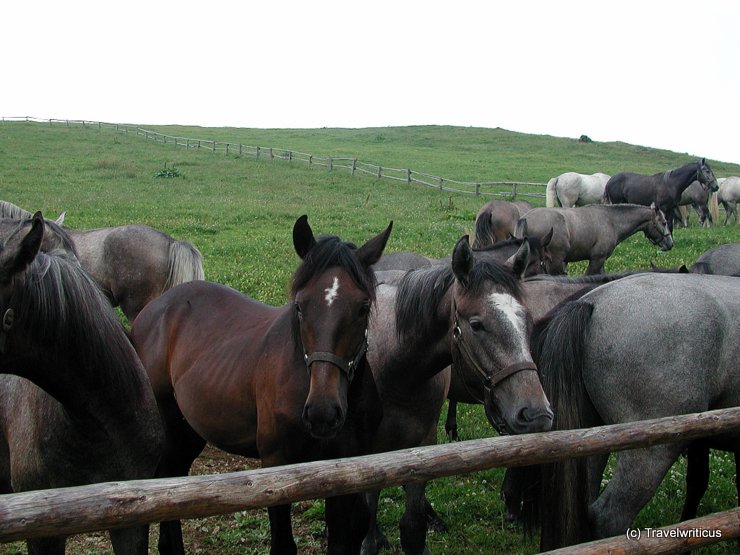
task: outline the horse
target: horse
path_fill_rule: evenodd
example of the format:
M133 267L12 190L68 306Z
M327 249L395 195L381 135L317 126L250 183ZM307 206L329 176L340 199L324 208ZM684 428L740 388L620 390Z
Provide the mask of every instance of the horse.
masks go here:
M585 274L594 274L603 272L605 262L620 242L637 232L642 230L648 240L657 245L665 252L673 247L673 239L667 224L664 212L654 206L648 207L630 204L622 205L591 205L575 208L535 208L522 217L518 223L517 236L524 233L529 237L544 237L548 234L553 233L548 248L551 258L549 274L566 274L568 262L590 260Z
M722 204L725 211L725 218L724 225L727 225L729 220L730 216L734 216L736 225L738 223L737 202L740 201L740 177L733 176L723 180L719 187L718 194L718 202Z
M72 242L79 262L98 284L114 307L118 305L131 323L145 305L163 292L181 283L205 279L201 253L191 242L175 239L160 230L144 225L126 225L86 230L65 229ZM3 213L30 216L29 212L19 208L14 212L11 203L4 202L2 206ZM58 229L47 225L47 233L57 233Z
M671 234L673 230L673 220L672 215L677 207L683 191L695 180L708 190L717 191L718 187L717 181L708 163L704 160L688 163L682 167L649 176L626 172L619 173L611 177L606 185L602 202L608 204L629 203L650 206L654 203L656 207L669 217L668 224Z
M292 278L290 303L280 307L268 306L224 285L196 280L172 288L146 306L132 324L131 339L149 375L166 429L165 455L157 472L159 477L185 475L207 442L232 454L260 458L264 467L364 454L382 416L381 402L366 359L368 319L375 295L375 278L370 266L378 260L390 235L392 224L359 248L332 235L316 239L305 215L299 218L293 228L293 245L302 261ZM326 499L328 553L358 553L367 525L367 516L361 494ZM297 553L291 527L290 504L268 508L272 555ZM184 553L180 523L175 521L160 523L159 553Z
M0 256L0 311L3 315L0 338L0 494L73 486L101 482L153 478L160 458L164 440L164 431L148 377L119 320L99 289L68 252L42 253L40 247L46 230L40 211L28 226L17 223L16 230L3 240ZM148 551L148 527L144 525L109 531L115 553L145 555ZM66 537L27 539L28 554L64 554Z
M611 176L603 173L596 173L589 175L572 172L567 172L557 177L550 179L546 188L546 207L562 207L569 208L591 204L601 204L605 186Z
M564 301L574 299L599 286L632 274L630 273L600 274L576 277L556 276L545 274L539 274L523 278L521 282L523 293L523 303L532 318L535 328L546 318L551 310ZM465 384L457 369L454 365L451 370L450 384L448 394L448 407L444 425L445 433L450 441L455 441L459 439L456 411L457 403L478 404L483 397L481 389L474 384Z
M733 276L740 276L740 243L728 243L707 250L699 256L689 269L691 273L722 275Z
M702 187L698 181L693 181L683 192L680 198L677 209L674 213L674 220L680 222L684 227L688 227L689 213L684 207L689 206L693 207L697 213L700 225L704 227L711 227L713 224L714 216L718 215L717 199L717 195Z
M535 237L514 237L480 249L473 249L477 255L501 262L507 261L520 249L526 238L529 248L529 256L524 275L528 276L549 272L551 259L549 251L549 239L547 235L542 239ZM385 253L373 267L374 271L405 271L439 265L449 265L452 257L432 258L411 252Z
M555 409L555 429L573 429L691 413L740 405L740 344L735 340L740 332L740 281L733 277L684 274L648 273L625 277L591 291L578 300L560 306L533 343L543 385ZM539 494L525 499L524 515L541 523L541 550L623 534L643 506L649 501L669 468L689 443L680 442L618 453L614 474L603 492L599 489L608 455L582 458L542 467ZM710 446L736 452L740 435L736 432L703 441ZM678 300L692 298L689 312Z
M448 366L453 363L466 382L475 385L490 422L503 432L524 433L548 430L553 416L541 388L529 352L530 319L522 302L520 279L527 265L528 245L526 240L509 260L499 262L471 249L466 235L455 244L450 263L399 273L378 272L379 284L369 330L368 358L382 403L383 419L370 448L374 453L436 443L436 431L449 380ZM436 517L424 496L425 483L406 485L406 503L400 526L403 553L426 553L427 515ZM363 544L362 554L375 554L385 539L374 521ZM372 515L376 515L379 491L367 495Z
M475 236L472 246L479 249L490 246L499 241L503 241L513 236L516 224L521 216L533 208L528 201L512 201L494 200L485 204L479 211L475 220Z

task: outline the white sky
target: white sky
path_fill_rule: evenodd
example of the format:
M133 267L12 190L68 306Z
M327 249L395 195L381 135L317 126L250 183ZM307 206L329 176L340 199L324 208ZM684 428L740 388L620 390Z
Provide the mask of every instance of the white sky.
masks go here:
M364 127L431 124L495 127L530 133L574 137L585 134L597 141L622 141L740 163L740 4L737 0L503 1L359 1L227 0L191 2L183 0L67 1L7 0L0 7L0 115L82 119L121 123L254 127Z

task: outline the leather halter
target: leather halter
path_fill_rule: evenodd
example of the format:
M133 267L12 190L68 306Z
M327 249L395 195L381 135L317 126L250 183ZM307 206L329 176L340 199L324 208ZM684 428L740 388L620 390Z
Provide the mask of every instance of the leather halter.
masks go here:
M346 360L337 356L333 353L322 351L315 351L310 355L306 352L304 346L304 358L309 375L311 365L315 362L327 362L335 366L345 373L349 383L351 383L354 377L354 374L362 359L366 354L368 347L368 331L366 327L361 345L354 358L350 360Z
M2 319L2 326L0 329L0 355L5 353L6 342L8 333L10 332L13 326L14 322L14 311L12 308L8 308L5 312Z

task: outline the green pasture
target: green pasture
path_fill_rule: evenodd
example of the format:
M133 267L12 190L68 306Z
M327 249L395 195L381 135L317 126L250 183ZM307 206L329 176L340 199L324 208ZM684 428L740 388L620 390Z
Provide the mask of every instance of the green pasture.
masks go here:
M457 238L473 229L475 214L487 198L443 192L436 189L316 167L309 168L306 164L177 147L94 127L2 122L0 126L0 198L53 219L66 210L65 226L79 229L135 223L147 224L194 243L203 253L207 279L229 285L265 303L284 304L290 276L298 263L290 237L295 218L306 213L316 234L329 233L360 243L395 222L387 251L413 251L436 257L448 256ZM142 126L165 134L296 150L319 156L350 157L375 164L414 170L461 181L520 181L543 182L565 171L656 173L697 159L693 156L620 143L581 143L577 140L520 134L503 130L433 126L397 128L282 130ZM428 497L450 526L447 534L432 532L429 537L432 553L534 553L538 543L507 522L499 493L504 470L496 469L475 474L437 480L428 485ZM664 254L638 234L621 244L605 265L610 272L649 267L651 263L666 268L692 263L704 250L726 242L740 242L740 226L699 228L694 214L691 228L675 230L675 248ZM211 534L214 553L265 553L269 548L266 511L234 514L242 526ZM656 527L677 522L683 501L685 462L676 463L653 500L641 513L635 525ZM713 454L711 484L699 510L704 514L731 508L736 504L734 460L725 453ZM297 537L300 552L317 553L322 527L322 502L305 504L295 517L311 533ZM398 521L403 508L402 490L396 487L384 493L380 503L382 522L393 544L392 554L399 552ZM463 440L493 435L479 407L460 406L459 417ZM710 161L716 176L740 175L740 166ZM730 542L705 551L713 553L734 553L737 545ZM24 552L20 544L0 548L0 553ZM575 264L571 273L583 272L586 264ZM533 204L544 206L544 198L528 198Z

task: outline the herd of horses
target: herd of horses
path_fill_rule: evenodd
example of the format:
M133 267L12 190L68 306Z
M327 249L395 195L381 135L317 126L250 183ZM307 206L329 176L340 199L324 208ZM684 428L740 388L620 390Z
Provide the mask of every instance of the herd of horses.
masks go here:
M266 305L224 285L206 281L198 248L144 225L81 231L0 202L0 494L108 481L186 475L207 443L230 453L256 458L268 466L381 452L435 443L444 400L450 400L445 430L456 438L456 403L479 403L490 425L499 433L516 434L611 424L740 405L740 244L727 244L707 252L685 271L603 274L604 262L620 241L639 231L664 251L673 247L672 212L693 180L710 190L718 183L704 160L654 176L622 174L598 181L608 204L575 201L553 185L565 206L546 209L494 200L480 210L473 242L463 235L442 260L415 253L384 253L393 223L358 247L333 235L316 236L304 215L293 224L293 245L300 262L292 277L289 303L279 307ZM540 529L543 550L625 532L679 455L688 450L689 480L684 518L692 517L707 485L709 448L731 451L740 465L740 434L621 452L611 480L601 490L605 456L507 471L503 492L511 517ZM387 542L376 520L379 491L326 499L327 553L377 553ZM405 554L428 554L426 539L429 523L445 526L426 497L424 484L407 484L399 537ZM268 508L272 554L296 553L289 505ZM147 554L148 525L110 531L115 554ZM186 553L180 521L160 522L159 553ZM64 554L66 537L27 539L29 553ZM568 277L567 263L589 259L588 276ZM131 324L128 332L111 307L119 306Z

